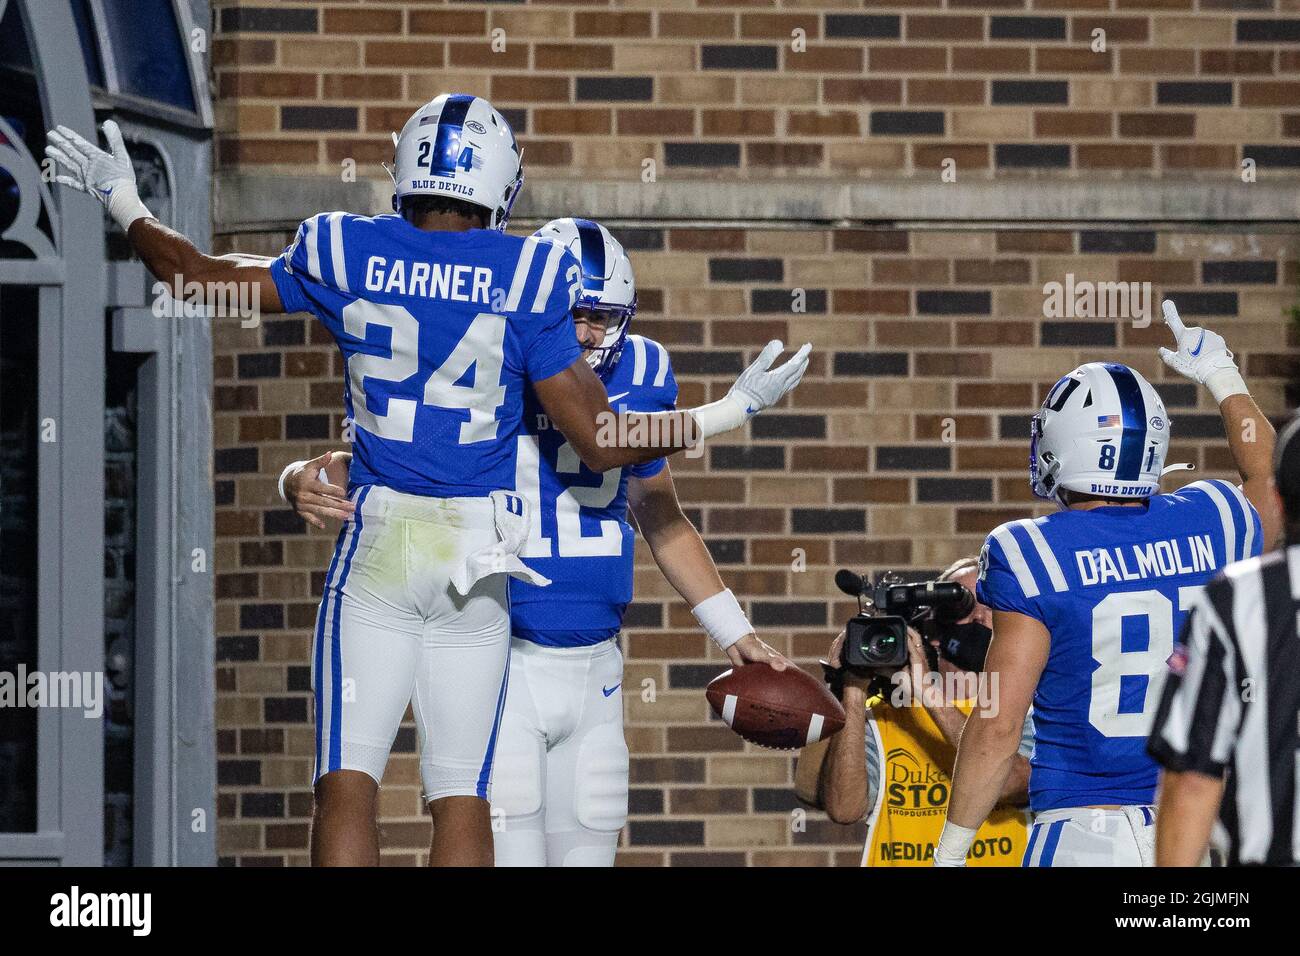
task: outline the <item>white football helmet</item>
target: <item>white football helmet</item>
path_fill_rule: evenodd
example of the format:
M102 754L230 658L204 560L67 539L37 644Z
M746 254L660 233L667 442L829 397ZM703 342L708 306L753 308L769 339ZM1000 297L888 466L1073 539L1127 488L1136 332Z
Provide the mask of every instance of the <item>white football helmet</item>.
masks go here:
M400 134L394 134L395 167L388 170L395 183L394 210L399 210L401 198L414 195L446 196L480 206L490 211L489 227L503 231L523 183L522 154L508 123L485 99L467 94L442 94L420 108L408 119Z
M1031 424L1030 483L1035 496L1061 501L1061 492L1066 490L1111 498L1145 498L1157 492L1169 443L1171 426L1161 398L1147 380L1132 368L1116 363L1088 363L1066 375L1053 386Z
M553 220L542 227L533 235L558 243L568 249L582 265L582 283L575 307L591 310L606 317L607 323L602 344L586 352L586 360L598 374L604 375L616 365L626 340L630 322L636 311L636 288L631 264L622 246L603 225L587 219L564 218Z

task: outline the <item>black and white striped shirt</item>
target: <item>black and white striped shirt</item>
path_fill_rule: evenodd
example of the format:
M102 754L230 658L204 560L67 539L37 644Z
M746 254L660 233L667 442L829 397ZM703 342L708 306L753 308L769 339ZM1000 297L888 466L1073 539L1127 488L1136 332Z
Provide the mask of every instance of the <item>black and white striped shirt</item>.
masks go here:
M1171 669L1152 728L1149 750L1170 771L1190 770L1226 778L1215 841L1226 851L1229 865L1252 864L1287 865L1300 861L1300 823L1297 819L1300 734L1300 545L1230 565L1194 599L1180 645L1171 659Z

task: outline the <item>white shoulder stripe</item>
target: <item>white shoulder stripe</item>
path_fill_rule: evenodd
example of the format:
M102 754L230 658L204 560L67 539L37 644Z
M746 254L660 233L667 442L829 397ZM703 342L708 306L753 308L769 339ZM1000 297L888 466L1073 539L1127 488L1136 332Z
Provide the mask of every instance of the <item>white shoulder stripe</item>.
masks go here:
M331 252L332 264L336 288L343 292L350 292L347 278L345 257L343 245L343 230L342 226L343 212L335 212L329 215Z
M632 384L636 386L643 385L647 369L647 353L645 341L640 335L629 336L629 340L633 346L634 356L634 368Z
M1235 552L1235 522L1232 516L1228 503L1222 492L1208 480L1202 480L1189 484L1188 488L1199 490L1206 494L1214 503L1219 514L1224 536L1225 562L1231 563L1239 559Z
M1015 575L1025 597L1029 598L1038 596L1040 592L1034 577L1027 564L1019 544L1010 530L1010 526L1005 525L996 529L992 535L1002 548L1011 569Z
M659 362L654 381L654 387L662 387L665 383L669 365L668 354L666 348L660 343L654 342L658 352L658 360Z
M1245 520L1244 534L1242 545L1241 559L1245 559L1251 556L1253 546L1254 530L1254 507L1245 496L1241 488L1229 481L1219 481L1214 483L1222 486L1235 496L1242 510Z
M319 228L320 216L314 216L306 221L306 235L307 271L310 277L319 282L321 277L319 246Z
M546 304L551 294L559 264L565 250L557 243L548 243L549 251L543 272L531 310L534 313L541 313L545 311Z
M505 312L517 312L527 280L538 240L530 237L525 239L519 257L504 307Z
M1056 592L1062 592L1069 589L1061 568L1055 556L1048 545L1035 519L1023 519L1015 523L1025 530L1034 546L1039 558L1047 571L1053 587Z

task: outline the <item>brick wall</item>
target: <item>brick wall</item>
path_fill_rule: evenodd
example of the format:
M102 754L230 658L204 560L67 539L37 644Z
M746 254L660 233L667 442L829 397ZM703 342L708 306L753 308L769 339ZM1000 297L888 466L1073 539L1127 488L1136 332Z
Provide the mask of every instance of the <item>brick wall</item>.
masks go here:
M810 0L659 0L497 3L377 0L214 0L218 168L337 176L350 159L364 178L392 155L389 136L418 104L447 89L485 94L507 114L523 142L531 187L572 177L639 182L650 158L661 188L683 178L756 181L755 196L796 175L849 183L868 177L938 181L944 159L955 161L958 183L990 178L1057 186L1064 177L1102 197L1109 183L1161 176L1176 182L1235 178L1248 157L1264 180L1300 173L1300 0L907 0L853 4ZM996 229L985 222L897 228L689 228L643 219L616 230L632 252L642 299L636 328L670 347L685 405L716 398L768 337L815 343L811 372L790 401L696 459L673 462L680 494L763 637L810 665L850 609L831 583L835 568L934 570L975 549L994 524L1033 508L1025 478L1028 415L1061 372L1101 356L1131 363L1157 382L1175 423L1172 458L1221 475L1229 465L1215 409L1187 383L1167 378L1154 350L1162 331L1113 320L1044 318L1044 283L1077 280L1152 282L1153 299L1174 294L1190 322L1203 320L1225 333L1267 413L1294 406L1300 337L1287 312L1297 300L1297 236L1240 226L1118 227L1102 222ZM220 856L225 863L305 863L312 759L307 647L333 535L308 530L277 502L273 479L286 461L340 446L341 362L322 328L298 315L246 330L223 324L214 330ZM619 860L625 864L856 862L862 834L814 814L792 827L791 757L749 747L709 717L701 686L724 665L642 550L626 642L629 691L654 687L654 702L628 694L627 729L632 751L632 815ZM389 863L422 863L427 836L410 725L402 731L382 791L384 855ZM218 248L275 254L290 237L218 222ZM551 209L538 214L602 214L595 209ZM1092 50L1095 29L1104 30L1106 50Z
M1056 377L1083 361L1104 357L1128 362L1152 379L1168 403L1175 439L1169 461L1193 461L1204 474L1223 475L1229 462L1216 412L1204 393L1168 375L1154 352L1163 330L1114 321L1043 319L1043 284L1074 274L1079 280L1151 281L1154 298L1176 296L1189 323L1204 320L1228 337L1263 409L1275 415L1300 400L1287 386L1300 338L1285 312L1297 299L1297 236L1263 232L1056 230L684 229L649 225L620 232L632 253L642 293L637 329L664 342L672 353L684 405L716 398L768 337L816 343L809 374L790 401L709 448L704 459L673 461L680 494L763 637L810 666L849 609L831 581L836 567L935 569L976 548L991 527L1032 508L1025 477L1028 416ZM340 446L340 360L318 323L291 315L247 331L229 322L214 329L220 855L224 862L301 864L306 860L312 739L307 675L310 632L334 535L306 530L275 498L274 480L284 462ZM802 830L792 827L791 757L747 746L709 716L701 687L724 666L642 550L627 638L628 739L632 749L632 815L619 860L626 864L856 862L862 834L810 813ZM421 811L413 728L406 726L390 763L382 795L384 858L393 863L421 863L429 832ZM244 234L219 246L272 254L289 235ZM804 289L806 312L792 311L794 289ZM647 680L656 690L653 704L637 696ZM944 420L952 419L956 440L944 442ZM791 570L798 550L806 556L806 570Z
M938 178L944 159L954 160L959 175L1237 176L1243 158L1254 159L1262 176L1300 172L1300 0L915 0L853 4L821 0L642 0L580 3L292 2L214 0L219 167L305 168L334 173L350 158L369 172L392 155L388 132L399 128L414 107L442 91L461 90L487 96L512 120L534 174L637 179L645 159L655 159L659 176L711 175L738 168L748 175L875 175ZM1104 31L1104 49L1094 49L1096 30Z

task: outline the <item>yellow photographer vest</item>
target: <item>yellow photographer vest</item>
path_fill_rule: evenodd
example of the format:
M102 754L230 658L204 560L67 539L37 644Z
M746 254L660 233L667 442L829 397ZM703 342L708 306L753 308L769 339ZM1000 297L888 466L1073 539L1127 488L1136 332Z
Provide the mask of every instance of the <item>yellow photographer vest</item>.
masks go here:
M955 760L955 751L922 706L894 708L883 701L868 710L867 735L874 735L878 751L882 757L881 782L870 816L862 866L929 866L944 823L951 786L949 771ZM1014 808L997 808L979 830L968 858L968 866L1020 866L1027 841L1027 811ZM963 713L970 713L970 703L957 703Z

